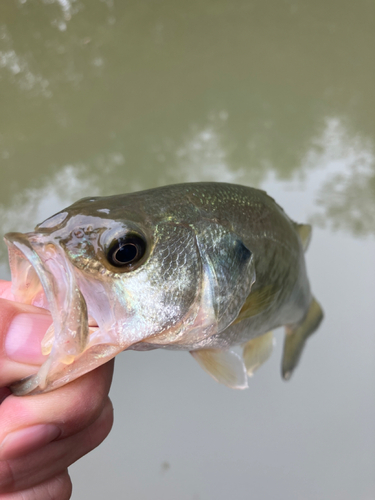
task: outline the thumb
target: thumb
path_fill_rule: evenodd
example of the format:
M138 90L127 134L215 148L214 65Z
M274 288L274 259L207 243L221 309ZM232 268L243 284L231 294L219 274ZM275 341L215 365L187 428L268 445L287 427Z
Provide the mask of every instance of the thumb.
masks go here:
M0 279L0 298L2 298L10 300L14 300L14 298L13 294L11 290L12 282L3 280Z
M52 322L51 314L44 309L11 301L0 298L0 388L9 385L31 374L35 373L46 358L41 352L41 342L46 331Z

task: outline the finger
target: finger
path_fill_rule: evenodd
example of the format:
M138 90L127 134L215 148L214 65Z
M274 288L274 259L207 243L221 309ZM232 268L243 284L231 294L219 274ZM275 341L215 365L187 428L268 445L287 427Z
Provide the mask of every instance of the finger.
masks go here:
M109 433L113 424L113 406L107 397L105 405L98 419L93 422L90 426L77 434L48 444L41 449L22 457L6 461L0 461L0 492L4 493L24 490L29 489L36 485L44 483L64 470L70 465L96 447L102 442Z
M12 291L11 293L11 288L12 282L8 281L0 280L0 297L6 299L10 300L14 300L14 297Z
M41 343L46 331L52 322L51 315L47 310L29 305L19 303L6 300L0 298L0 361L1 365L0 376L0 387L4 387L29 375L36 372L41 364L45 361L46 357L42 355L41 348Z
M0 459L4 460L28 453L45 445L49 442L58 438L62 439L75 434L88 426L97 419L102 410L107 398L112 378L114 362L113 360L80 378L54 391L44 394L19 397L12 395L6 398L0 406Z
M30 487L25 490L13 493L0 494L0 500L69 500L72 492L72 484L67 470L66 470L38 485Z

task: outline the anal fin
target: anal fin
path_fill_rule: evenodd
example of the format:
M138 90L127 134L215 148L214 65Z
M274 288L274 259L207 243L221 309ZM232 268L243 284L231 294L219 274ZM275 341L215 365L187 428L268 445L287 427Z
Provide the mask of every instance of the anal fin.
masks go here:
M244 344L243 353L243 357L244 361L247 371L248 376L252 376L255 371L269 358L272 352L274 344L274 338L273 333L274 332L270 331L260 336L250 340Z
M241 357L234 352L229 350L207 349L201 349L194 351L190 351L190 353L205 371L218 382L234 389L244 389L248 387L246 368Z
M306 341L309 336L315 332L323 318L323 312L318 302L313 297L308 311L302 322L294 326L286 327L282 365L282 375L285 380L288 380L298 363Z

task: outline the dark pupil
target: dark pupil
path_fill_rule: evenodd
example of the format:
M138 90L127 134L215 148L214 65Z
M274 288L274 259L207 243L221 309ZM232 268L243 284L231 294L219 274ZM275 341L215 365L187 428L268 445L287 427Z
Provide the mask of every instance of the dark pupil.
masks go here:
M107 255L109 263L116 267L131 270L134 264L138 262L144 256L146 249L146 244L143 238L137 235L131 234L113 241Z
M138 253L138 249L136 245L132 243L128 243L123 245L114 253L113 258L115 262L115 263L122 264L126 264L130 263L137 257Z

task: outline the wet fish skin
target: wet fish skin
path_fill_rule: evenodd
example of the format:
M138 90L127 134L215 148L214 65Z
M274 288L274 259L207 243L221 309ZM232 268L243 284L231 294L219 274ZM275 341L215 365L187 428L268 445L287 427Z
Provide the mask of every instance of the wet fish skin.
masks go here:
M196 359L208 352L214 353L200 364L208 371L217 358L215 352L229 352L230 348L261 336L278 326L287 325L289 333L298 330L298 336L288 349L288 377L298 360L308 330L315 330L322 316L320 307L314 309L314 320L305 327L304 322L313 301L305 268L304 244L307 240L306 227L295 224L265 191L248 187L221 183L194 183L172 185L136 193L80 200L37 226L34 232L23 235L12 233L4 237L9 248L14 294L24 300L25 276L25 257L30 263L29 275L35 270L32 285L36 292L34 298L28 294L29 303L40 300L42 281L55 326L51 352L39 374L17 384L15 391L20 394L48 391L66 383L101 364L124 349L145 350L156 348L179 349L193 351ZM137 261L125 268L114 267L108 260L111 244L131 235L145 242L145 252ZM219 380L236 388L247 384L236 381L244 365L242 359L228 355L227 371L236 364L234 383ZM220 354L220 363L225 365L225 355ZM214 378L219 379L216 368Z

